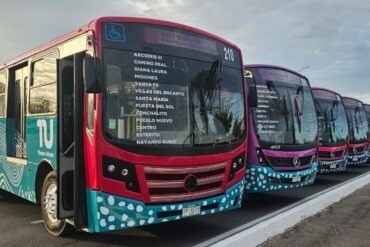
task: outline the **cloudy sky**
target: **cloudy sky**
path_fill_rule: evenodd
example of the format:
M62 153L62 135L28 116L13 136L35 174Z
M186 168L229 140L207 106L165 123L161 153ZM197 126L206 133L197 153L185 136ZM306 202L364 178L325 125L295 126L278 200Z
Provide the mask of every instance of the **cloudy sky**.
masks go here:
M312 85L330 88L344 95L356 97L370 104L370 0L353 1L343 0L286 0L282 1L264 0L210 0L206 1L190 0L76 0L53 1L41 0L26 1L16 0L0 0L0 64L42 43L87 23L92 19L101 16L135 16L161 19L173 21L197 27L218 35L238 45L243 50L243 58L245 63L260 63L275 64L297 70L304 68L301 72L309 78Z

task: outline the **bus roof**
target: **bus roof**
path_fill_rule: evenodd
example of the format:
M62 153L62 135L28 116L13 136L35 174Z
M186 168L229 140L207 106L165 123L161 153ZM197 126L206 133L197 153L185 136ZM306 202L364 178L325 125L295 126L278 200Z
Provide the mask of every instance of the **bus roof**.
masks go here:
M363 103L365 110L367 113L370 113L370 104L367 104Z
M318 87L311 87L312 90L320 90L325 91L338 95L342 97L340 94L332 90L324 88Z
M351 103L350 104L351 100L352 102L356 102L361 103L361 104L364 108L364 103L361 101L357 99L350 97L346 96L342 96L343 101L346 106L346 102L348 102L350 105Z
M357 101L362 103L363 105L364 103L362 101L355 98L346 96L342 96L343 99L345 99Z
M295 71L288 68L283 67L275 65L265 64L247 64L243 66L244 69L249 68L272 68L276 69L285 70L292 73L299 75L301 77L306 78L304 79L308 80L308 78L300 73Z
M112 16L108 17L102 17L92 20L88 24L74 30L68 33L58 37L43 44L21 55L14 58L0 66L0 70L6 67L14 65L24 60L25 60L33 55L48 49L52 47L62 43L75 37L90 30L96 31L102 22L120 22L135 23L146 24L161 25L181 29L188 31L197 33L208 37L216 40L234 48L240 51L240 48L234 44L218 36L200 29L188 26L183 24L167 21L162 20L145 18L129 17L115 17Z

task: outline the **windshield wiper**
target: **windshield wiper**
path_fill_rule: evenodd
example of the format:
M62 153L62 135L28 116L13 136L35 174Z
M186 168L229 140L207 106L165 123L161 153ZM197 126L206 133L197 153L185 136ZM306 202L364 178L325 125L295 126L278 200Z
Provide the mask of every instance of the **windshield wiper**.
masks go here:
M355 120L354 118L356 127L356 132L359 133L359 124L362 123L362 117L360 112L360 108L358 107L355 108L355 115L354 113ZM359 119L356 117L359 116Z
M295 114L297 119L299 130L300 133L302 130L302 121L301 117L303 116L304 100L304 93L303 86L301 85L297 87L296 93L297 97L294 98L294 103L296 112ZM300 107L298 104L298 98L300 93L302 93L302 99L300 103Z
M334 133L336 131L335 122L337 118L338 108L338 101L334 101L332 106L330 110L331 123L333 130ZM336 109L336 114L334 113L334 109Z
M298 105L298 99L296 96L294 99L295 112L296 120L297 118L299 132L303 131L302 130L302 126L301 119L302 113L300 107Z
M332 121L333 120L329 119L329 115L328 110L329 109L325 108L325 112L324 117L325 126L326 132L327 130L330 134L330 138L332 143L334 143L334 137L332 127Z
M202 116L206 125L206 131L208 136L209 124L208 113L208 111L213 108L213 105L214 97L212 101L209 100L214 92L216 88L217 83L219 85L222 66L222 60L218 57L212 64L207 77L201 81L199 100L200 102L200 113ZM208 106L207 104L208 101Z
M285 95L282 97L279 91L273 82L274 81L268 80L266 82L266 86L267 86L269 90L273 90L277 96L279 101L280 101L280 106L281 104L282 108L279 107L280 111L284 116L285 123L286 127L286 131L290 130L289 129L288 120L288 115L289 113L286 100Z

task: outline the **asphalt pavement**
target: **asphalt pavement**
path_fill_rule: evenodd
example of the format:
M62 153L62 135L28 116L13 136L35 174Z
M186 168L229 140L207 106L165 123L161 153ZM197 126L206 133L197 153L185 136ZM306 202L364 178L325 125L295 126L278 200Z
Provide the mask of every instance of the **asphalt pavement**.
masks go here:
M201 243L239 226L257 219L321 191L336 185L370 171L370 164L359 167L353 167L343 172L318 176L314 184L303 188L266 193L254 194L246 197L243 205L241 209L218 214L195 217L182 220L101 234L91 234L82 232L72 233L65 237L60 238L56 238L47 233L40 219L40 208L24 200L0 190L0 246L45 246L62 246L66 245L71 246L127 246L131 247L146 246L192 246Z

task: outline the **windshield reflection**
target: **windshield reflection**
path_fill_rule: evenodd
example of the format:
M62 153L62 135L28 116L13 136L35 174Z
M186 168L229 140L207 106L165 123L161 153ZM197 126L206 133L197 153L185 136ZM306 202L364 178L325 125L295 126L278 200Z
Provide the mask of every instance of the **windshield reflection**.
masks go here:
M251 70L256 83L258 103L256 108L253 109L253 119L257 136L260 141L268 143L270 145L279 144L277 145L309 144L315 142L317 135L317 118L313 98L307 81L297 75L284 71L280 71L276 69L255 69L248 69ZM279 71L278 77L275 71Z
M329 144L342 143L346 141L348 134L348 126L346 114L343 104L339 101L334 101L322 99L317 99L318 113L320 135L320 142L324 144Z
M232 143L243 139L245 131L243 84L241 76L241 71L230 67L224 66L219 58L212 62L204 62L176 57L155 55L146 55L146 60L139 54L140 59L135 59L135 52L111 50L105 50L106 85L106 99L104 119L104 130L110 138L123 143L140 145L165 144L188 146L201 146L218 145ZM160 69L154 67L157 63L161 65ZM157 61L160 56L160 62Z

